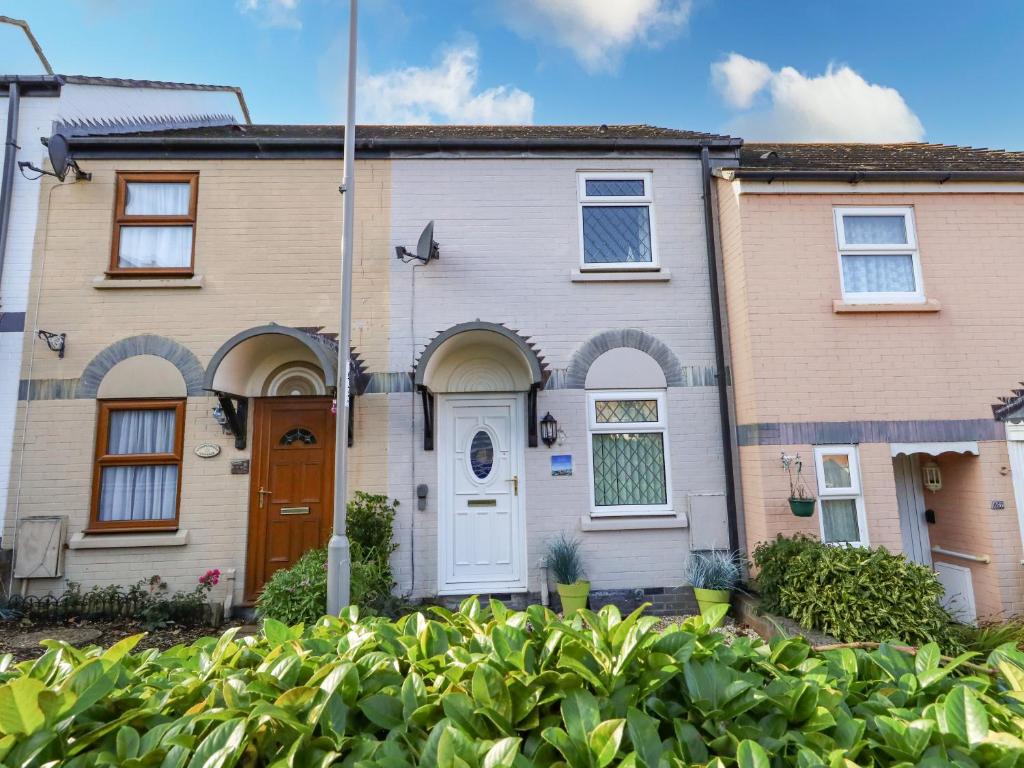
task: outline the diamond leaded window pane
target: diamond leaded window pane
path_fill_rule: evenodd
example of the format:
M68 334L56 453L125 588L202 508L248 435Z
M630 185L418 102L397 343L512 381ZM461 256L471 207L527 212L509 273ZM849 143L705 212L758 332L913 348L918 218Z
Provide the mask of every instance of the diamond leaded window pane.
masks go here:
M644 181L640 179L588 179L585 183L586 196L644 196Z
M584 261L589 264L612 263L649 263L653 262L652 251L649 206L583 206Z
M635 423L658 422L658 413L657 400L611 400L595 401L596 423Z
M646 505L661 505L667 503L667 496L663 438L662 433L616 433L593 435L595 506Z

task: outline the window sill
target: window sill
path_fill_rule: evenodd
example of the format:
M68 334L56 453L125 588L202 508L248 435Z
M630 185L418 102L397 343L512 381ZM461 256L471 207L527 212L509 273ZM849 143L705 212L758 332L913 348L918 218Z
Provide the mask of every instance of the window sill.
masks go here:
M191 289L203 288L205 278L201 275L185 277L143 278L114 278L107 276L98 276L93 279L92 284L95 289Z
M941 303L934 299L929 299L924 302L916 303L851 303L840 300L833 300L833 313L938 313L941 309Z
M583 531L608 531L658 529L683 528L688 527L688 519L685 513L669 513L665 516L649 516L593 517L586 515L581 517L581 527Z
M182 529L174 532L166 533L139 532L135 533L114 533L80 532L73 535L68 542L68 549L104 549L185 546L188 541L188 530Z
M668 282L671 278L670 270L665 269L652 271L609 271L608 272L572 270L571 275L571 282Z

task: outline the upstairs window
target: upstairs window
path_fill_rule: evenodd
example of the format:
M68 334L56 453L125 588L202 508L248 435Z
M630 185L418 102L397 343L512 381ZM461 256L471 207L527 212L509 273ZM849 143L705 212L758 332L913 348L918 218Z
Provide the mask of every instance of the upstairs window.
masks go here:
M181 400L125 400L121 401L100 401L93 484L92 514L89 531L123 531L139 529L177 529L183 446L185 401Z
M578 178L578 195L580 210L580 234L583 269L597 270L618 269L656 269L658 265L655 238L652 173L601 172L597 173L579 173Z
M198 173L120 173L117 178L112 257L109 272L115 275L193 275L193 263Z
M924 301L914 222L913 209L908 207L842 208L835 208L835 218L839 250L843 299L852 303L911 303Z

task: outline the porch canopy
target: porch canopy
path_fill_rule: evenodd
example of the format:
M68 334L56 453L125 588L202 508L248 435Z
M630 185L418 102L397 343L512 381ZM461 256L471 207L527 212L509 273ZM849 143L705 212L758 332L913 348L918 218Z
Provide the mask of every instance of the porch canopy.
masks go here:
M979 455L980 449L977 441L956 441L952 442L928 442L906 443L890 443L891 456L908 455L919 453L931 456L938 456L945 453L954 453Z
M536 396L544 381L544 365L535 348L516 332L501 325L477 320L454 326L440 333L426 347L417 362L413 383L422 396L425 416L424 450L433 450L434 416L434 395L440 393L500 392L526 392L528 396L527 419L528 445L534 448L537 444Z
M338 345L333 337L319 333L314 329L289 327L271 323L241 331L223 344L213 356L206 370L203 388L216 394L239 448L245 448L246 422L249 398L285 394L336 395ZM349 395L350 401L357 391L358 364L354 360L349 367ZM281 381L296 382L300 385L294 392L288 388L281 390L278 385ZM352 438L352 421L350 417L349 442Z

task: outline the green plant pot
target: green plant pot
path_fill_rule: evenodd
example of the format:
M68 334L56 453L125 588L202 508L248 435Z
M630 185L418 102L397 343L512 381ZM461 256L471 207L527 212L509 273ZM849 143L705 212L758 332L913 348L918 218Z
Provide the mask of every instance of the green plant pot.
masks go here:
M587 600L590 589L590 581L583 580L571 585L556 583L556 587L561 600L563 616L568 616L586 608Z
M807 499L789 498L789 503L792 513L798 517L809 517L813 515L816 499Z
M727 590L721 590L707 589L694 587L694 592L701 614L704 615L714 606L718 604L729 604L731 596L731 591Z

